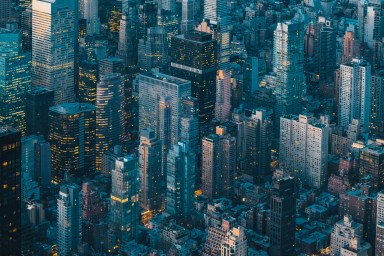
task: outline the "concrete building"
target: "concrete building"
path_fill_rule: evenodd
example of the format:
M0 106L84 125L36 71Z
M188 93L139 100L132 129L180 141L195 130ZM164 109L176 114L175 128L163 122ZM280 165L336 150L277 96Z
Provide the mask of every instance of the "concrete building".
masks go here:
M231 90L230 75L229 71L219 70L216 79L216 94L215 113L215 117L218 121L223 122L228 120L230 116L231 104Z
M239 226L238 228L234 227L228 231L228 232L221 246L221 256L247 256L248 254L248 248L247 241L243 227Z

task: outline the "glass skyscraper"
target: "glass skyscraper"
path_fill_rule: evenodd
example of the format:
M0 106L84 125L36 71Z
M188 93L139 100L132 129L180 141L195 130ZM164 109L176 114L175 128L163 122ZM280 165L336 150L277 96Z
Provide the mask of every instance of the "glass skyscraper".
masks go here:
M25 120L25 101L26 93L30 90L31 82L31 62L30 55L22 53L21 48L21 30L10 30L2 29L0 32L0 123L11 126L18 129L24 136L26 127Z
M49 108L49 141L51 146L52 166L52 178L54 182L62 182L66 174L72 175L79 177L92 173L95 169L95 145L96 113L96 107L90 104L84 103L66 103Z
M55 104L71 102L75 99L74 89L75 55L75 43L77 39L77 23L75 19L77 18L77 1L73 0L59 0L53 1L33 0L32 3L32 80L34 86L42 86L55 92Z

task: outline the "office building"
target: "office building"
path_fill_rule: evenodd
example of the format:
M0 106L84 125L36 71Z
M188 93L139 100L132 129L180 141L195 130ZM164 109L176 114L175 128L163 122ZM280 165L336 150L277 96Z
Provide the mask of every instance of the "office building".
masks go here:
M98 67L98 63L95 61L86 60L82 60L80 63L79 68L79 81L77 93L77 98L78 102L82 103L86 103L95 104L96 102L96 93L97 81L99 80Z
M376 218L377 216L376 223L376 232L375 249L376 255L382 255L384 252L384 195L384 191L380 191L377 196L377 213Z
M217 50L217 45L216 40L213 40L211 35L207 33L196 31L192 31L184 35L176 36L172 38L172 46L170 51L171 59L171 71L172 75L191 81L191 95L199 100L199 120L200 124L207 124L214 118L215 112L215 106L216 98L215 94L216 90L216 72Z
M276 131L279 131L280 117L286 114L292 114L297 115L301 113L302 107L302 96L306 94L306 86L304 76L304 31L302 22L294 19L295 20L278 23L274 33L273 66L273 70L276 75L276 87L275 92L277 101L275 105L275 127Z
M113 169L112 174L111 208L112 215L110 228L115 232L117 240L116 242L128 241L136 238L139 221L139 170L137 157L133 155L128 155L117 159L116 159L114 171Z
M134 81L135 87L139 88L139 129L148 128L154 130L156 135L158 138L166 136L171 145L175 145L179 140L179 126L181 111L181 101L183 97L191 96L191 82L186 80L156 72L149 72L138 75ZM160 117L168 111L170 118L170 123L168 124L169 130L168 134L161 135L160 132L165 130L161 130L164 124L160 122L163 118ZM163 100L167 101L169 110L163 108L167 106Z
M323 17L319 17L316 24L316 28L314 44L314 70L320 81L334 82L334 73L336 66L336 33L330 21Z
M377 142L361 149L360 154L360 165L359 172L361 177L368 175L371 177L374 187L380 190L384 188L384 143Z
M132 18L134 17L129 16L129 13L123 13L123 14L120 20L120 25L119 36L118 47L116 55L117 57L122 59L125 67L132 67L137 64L138 50L137 38L136 33L136 25L135 22L137 21Z
M302 181L306 185L315 188L319 188L325 185L327 180L328 148L328 127L320 122L321 121L304 115L297 116L287 116L281 117L280 126L280 163L288 170Z
M100 169L102 155L115 145L119 145L126 139L125 124L125 115L124 85L122 79L121 74L117 73L114 73L102 76L97 84L96 107L96 170Z
M156 136L154 130L143 128L140 133L139 157L140 179L140 195L141 193L140 200L141 206L145 211L156 212L164 209L164 198L165 190L163 182L162 163L162 143Z
M195 186L196 164L196 153L190 150L187 143L179 142L169 151L167 158L167 181L166 204L166 210L168 213L177 217L182 217L186 218L189 217L193 208Z
M0 173L2 177L1 181L1 186L2 190L0 194L0 201L1 205L0 210L1 221L0 222L0 230L1 234L0 245L3 254L5 255L16 256L21 254L21 163L21 133L14 128L0 127L0 158L2 162L0 166Z
M57 248L59 255L69 256L70 255L77 251L77 246L80 244L82 236L82 220L81 216L82 212L82 205L81 188L75 184L67 184L60 187L59 196L57 200Z
M17 128L24 136L26 131L25 116L25 103L26 93L30 90L31 84L31 61L30 54L22 52L21 45L21 30L11 30L1 29L0 32L0 120L4 125L8 125Z
M125 155L122 151L122 147L119 145L115 145L115 146L104 153L102 157L100 170L103 175L106 176L110 176L112 171L115 167L115 161L120 157L126 156Z
M182 13L181 30L181 34L184 34L194 29L194 0L183 0L182 3Z
M354 58L359 58L360 56L360 40L358 39L357 38L355 33L351 31L346 31L344 35L343 42L343 52L340 60L340 64L343 64L351 62Z
M100 19L98 13L99 7L98 5L99 1L97 0L82 0L80 1L79 2L79 18L81 19L85 19L86 21L87 35L91 36L100 34Z
M384 131L384 69L376 74L371 76L370 93L370 124L369 124L371 132L381 137Z
M60 182L64 180L65 175L72 175L79 177L89 174L95 171L95 155L96 107L90 104L82 103L66 103L49 108L49 140L51 148L52 162L52 178L54 182Z
M223 122L228 120L230 116L231 106L231 90L230 75L229 71L219 70L216 79L216 92L215 113L215 117L218 121Z
M123 59L118 58L114 57L111 57L107 58L101 59L98 61L99 67L99 77L112 73L123 73L124 69L124 64Z
M351 62L340 65L340 74L338 98L338 125L345 131L353 119L358 119L362 126L363 124L364 132L368 132L370 105L370 93L371 71L371 67L369 63L361 59L353 59Z
M43 135L48 140L48 135L49 127L46 123L46 120L48 120L48 116L49 108L53 106L54 102L54 92L43 87L36 86L31 89L26 95L26 135Z
M138 17L137 30L138 40L143 39L145 42L147 39L147 33L148 29L152 28L157 26L158 14L158 9L162 9L157 6L162 4L161 0L160 2L151 0L143 0L145 1L141 1L141 3L138 7Z
M243 177L253 183L262 183L265 181L266 177L271 175L270 171L271 155L272 140L273 124L270 116L265 109L255 109L250 118L244 120L244 131L245 137L243 141L239 141L238 143L245 141L244 145L245 153L242 147L237 148L242 151L241 156L245 157L246 164L242 174Z
M31 6L27 6L23 12L22 10L21 16L20 27L22 31L22 47L23 51L26 51L31 52L32 50L32 10Z
M291 177L281 177L273 181L273 188L270 202L271 214L269 228L270 246L269 255L276 256L291 255L294 247L295 239L295 218L296 208L295 210L296 201L294 192L295 180Z
M259 75L258 77L259 71L258 69L259 65L259 59L256 57L248 57L245 61L242 68L243 74L243 95L247 97L251 96L254 93L259 89Z
M10 21L12 10L12 1L10 0L4 0L0 2L0 28L4 28L9 21Z
M203 138L202 145L202 193L211 199L216 199L222 197L232 197L234 186L234 179L236 167L236 138L229 135L226 128L227 127L219 126L216 129L216 134L209 135Z
M164 66L168 61L168 48L165 29L161 27L151 27L146 30L146 39L140 39L138 47L138 65L142 70L149 71L153 68L160 68Z
M233 255L240 256L247 256L248 254L248 250L247 239L245 235L245 232L244 227L240 226L238 228L234 227L228 231L228 232L222 244L221 245L221 256Z
M54 101L55 105L63 103L73 102L75 98L74 84L75 60L75 43L77 39L77 1L73 0L56 0L54 1L32 0L32 7L32 82L34 86L41 86L47 89L54 91Z
M362 237L363 233L363 225L352 220L352 217L348 215L345 215L344 218L335 224L331 234L331 236L330 251L331 255L340 255L341 249L345 246L350 245L355 237Z

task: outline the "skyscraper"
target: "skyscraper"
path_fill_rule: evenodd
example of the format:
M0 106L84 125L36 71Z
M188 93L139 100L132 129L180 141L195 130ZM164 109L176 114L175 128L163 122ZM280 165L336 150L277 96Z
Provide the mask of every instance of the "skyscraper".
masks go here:
M92 36L92 35L96 34L96 35L100 33L100 19L98 13L99 6L98 5L99 0L82 0L80 1L79 2L79 18L81 19L85 19L87 23L87 34Z
M82 224L81 220L82 208L82 202L81 191L80 187L75 184L67 184L60 187L59 196L57 200L57 244L58 254L66 256L72 255L73 252L77 251L77 247L81 241L82 233Z
M209 135L203 138L202 145L202 193L211 199L216 199L222 197L231 197L233 194L234 178L236 166L236 139L227 134L225 127L218 126L216 129L216 134Z
M96 86L98 79L99 81L98 63L95 61L86 60L82 60L80 63L79 68L79 81L77 93L77 100L81 103L86 103L95 104L96 102Z
M0 241L1 253L7 255L14 256L21 255L21 141L21 133L14 128L0 127L0 158L2 162L0 166L0 174L2 177L0 183L2 190L0 194L0 214L1 218L0 225L1 238Z
M125 126L125 116L124 85L122 79L121 74L117 73L112 73L101 77L97 85L96 108L96 169L100 169L102 155L115 145L121 144L126 137Z
M181 104L182 98L191 95L191 82L183 79L167 75L160 73L149 72L138 75L134 81L135 87L139 88L139 128L149 128L155 131L156 135L159 139L161 135L160 133L163 126L161 122L165 109L164 100L168 101L169 107L168 111L170 116L169 133L161 136L167 136L171 146L174 145L179 141L179 126L181 111Z
M32 0L32 32L33 36L32 41L32 82L34 86L41 86L54 91L55 105L63 103L73 102L75 98L74 84L75 60L75 43L77 39L77 1L73 0L56 0L52 1L38 0Z
M138 6L138 19L137 30L138 40L141 39L147 40L147 31L152 27L156 27L157 25L158 5L161 5L162 3L161 1L145 0L140 2L142 3Z
M306 92L306 86L304 76L304 31L302 22L294 19L294 20L278 23L275 31L274 32L273 69L276 75L276 97L277 101L275 107L275 127L278 131L279 127L280 117L285 114L292 114L297 115L301 113L302 104L301 101L302 97Z
M184 34L192 30L194 25L194 0L183 0L182 3L182 13L181 30L181 34Z
M221 122L227 121L228 120L230 116L231 104L231 90L230 75L229 71L219 70L216 79L216 93L215 114L215 118Z
M43 87L33 87L31 91L27 92L26 97L26 135L43 135L48 140L48 136L49 126L46 125L46 120L48 120L48 116L49 108L53 106L54 102L54 92Z
M2 0L0 3L0 28L4 28L7 22L11 21L9 20L11 16L12 1L10 0Z
M152 129L142 128L140 134L139 157L140 179L141 183L140 188L140 199L141 207L146 211L156 212L164 209L164 198L165 190L163 182L162 165L162 142L156 138L155 133Z
M282 177L273 181L273 189L270 201L271 214L269 227L270 245L269 255L273 256L292 255L292 251L295 241L295 225L296 201L294 191L294 179L291 177Z
M268 175L271 175L270 171L271 155L272 139L272 135L273 127L271 117L266 110L262 109L256 109L252 114L250 118L244 121L245 139L245 159L246 163L244 172L243 173L243 177L252 182L257 183L263 183Z
M369 63L361 59L353 59L351 62L340 65L340 80L338 97L339 95L338 114L338 125L345 131L353 119L358 119L366 132L368 131L370 106L370 93L371 71L371 67Z
M191 95L199 100L199 118L200 124L208 124L214 117L214 111L216 98L215 94L216 90L216 71L217 49L217 42L213 40L211 35L207 33L196 31L192 31L184 35L176 36L172 38L171 57L171 71L172 75L186 79L191 81Z
M319 188L325 185L327 180L328 148L328 127L317 120L313 119L310 116L301 115L297 116L287 116L281 117L280 126L280 162L287 170L292 172L297 177L306 185L316 188Z
M376 230L376 240L375 247L376 255L382 255L384 252L384 191L382 191L378 193L377 198L377 216L376 225L377 223Z
M167 158L167 179L166 208L167 212L177 217L189 217L193 207L195 182L196 156L195 152L189 150L187 143L179 142L169 151Z
M369 175L371 177L374 187L378 190L384 189L384 144L382 143L376 142L360 150L360 165L359 172L361 177L367 176Z
M343 53L341 57L340 63L342 64L351 62L353 58L357 58L360 57L359 49L360 47L360 41L356 38L356 34L355 33L351 31L347 31L344 35L343 44Z
M0 32L0 120L4 125L8 125L16 128L24 135L26 130L25 117L25 101L26 93L30 90L31 84L31 60L29 54L22 53L21 46L21 30L11 30L1 29Z
M146 34L147 34L146 39L140 39L138 49L139 54L138 59L138 65L142 70L149 71L153 68L159 67L163 67L168 61L168 45L167 45L165 29L160 27L152 27L147 29Z
M139 222L139 175L138 160L136 156L132 155L128 155L117 159L116 159L114 171L113 169L112 174L111 208L112 217L111 220L111 228L114 232L117 238L117 242L128 241L137 237L137 230Z
M56 182L60 182L64 180L65 174L73 175L79 177L94 172L95 168L95 148L96 112L96 107L90 104L82 103L67 103L52 107L49 109L49 141L51 146L52 162L52 179Z
M383 134L384 130L384 69L371 77L370 92L370 101L371 99L370 106L370 131L378 135Z
M138 45L137 38L137 28L135 23L136 21L127 13L123 13L120 22L119 38L118 47L116 55L122 59L125 67L131 67L137 64L137 53L138 53L137 49Z

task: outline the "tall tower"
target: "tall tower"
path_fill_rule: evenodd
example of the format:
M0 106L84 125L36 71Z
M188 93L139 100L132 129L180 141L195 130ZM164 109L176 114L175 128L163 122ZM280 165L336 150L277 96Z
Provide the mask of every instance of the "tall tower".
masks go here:
M30 90L31 84L31 62L30 55L22 53L21 46L21 31L19 30L10 31L10 30L1 29L0 32L0 121L5 125L11 126L19 130L24 136L26 131L25 114L25 106L26 93Z
M111 210L112 215L111 222L111 227L115 234L119 242L128 241L132 239L136 239L139 220L139 175L138 160L136 156L132 155L128 155L115 160L115 168L112 172Z
M102 155L110 149L117 145L121 144L126 137L124 113L125 109L124 92L124 87L121 75L122 74L116 73L106 75L102 76L97 86L96 107L96 169L100 170Z
M54 92L43 87L35 87L26 94L26 134L29 135L44 135L45 138L48 139L48 135L49 127L45 124L46 120L48 120L48 116L49 108L53 106L54 102Z
M301 99L306 92L306 86L304 76L304 34L303 23L297 20L293 20L277 24L276 30L274 32L273 70L276 74L276 98L277 100L275 108L275 127L278 131L279 127L280 117L285 114L300 114L302 106Z
M0 210L0 216L2 216L0 223L0 246L3 254L13 256L21 255L21 133L14 128L0 127L0 158L2 162L0 166L0 175L3 177L0 182L2 190L0 194L0 201L1 205Z
M329 131L327 126L323 124L318 120L312 119L308 116L302 115L297 116L285 116L280 118L280 156L281 164L289 171L294 172L303 183L314 188L319 188L325 185L327 180L328 146L328 137Z
M60 255L68 256L77 250L77 247L81 241L82 227L81 217L82 211L82 202L81 191L80 187L75 184L68 184L61 186L59 193L59 199L57 199L57 248Z
M49 113L49 141L51 146L52 164L52 179L56 182L60 182L64 180L65 174L73 175L79 177L89 174L95 170L95 146L96 114L96 107L90 104L82 103L68 103L55 106L50 108Z
M139 53L138 60L138 65L142 70L149 71L153 68L160 67L164 66L167 62L168 56L168 47L166 37L166 32L164 28L158 27L152 27L147 29L146 34L147 34L146 39L140 39L138 49Z
M218 74L216 80L216 93L215 114L215 118L221 122L227 121L228 120L230 116L231 104L231 91L230 74L228 71L220 70L219 69Z
M75 98L74 91L75 53L75 45L77 38L77 1L73 0L55 0L51 1L39 0L32 0L32 32L33 36L32 41L32 82L34 86L41 86L54 91L55 95L55 104L73 102Z
M99 8L98 4L98 0L83 0L79 1L79 18L84 19L86 20L87 24L87 35L91 36L96 35L100 33L100 19L98 13L98 8Z
M339 99L338 110L338 125L345 131L353 119L358 119L366 132L368 131L370 107L370 93L371 71L371 67L369 63L361 59L353 59L351 62L340 65Z
M273 181L273 189L270 201L271 215L271 221L269 226L270 246L269 254L272 256L276 256L291 255L294 247L295 239L295 225L296 201L294 193L294 179L291 177L283 177Z
M188 149L188 144L184 142L180 142L169 151L167 158L167 193L166 208L167 212L178 217L183 217L185 218L189 216L193 208L195 181L196 153Z
M119 37L118 47L116 55L123 60L125 67L131 67L137 64L137 53L138 53L137 49L138 45L137 38L137 27L136 23L137 15L137 11L136 6L129 6L128 2L129 3L135 3L132 1L123 0L123 5L123 9L122 16L120 20L120 24ZM127 8L124 7L127 4Z
M137 76L134 82L139 91L139 129L149 128L155 131L157 137L160 138L160 132L163 125L160 121L164 121L163 115L167 113L163 111L169 111L170 119L170 128L168 138L169 136L170 145L175 145L179 140L179 126L181 111L181 101L183 97L191 96L191 82L186 80L156 72L147 72L149 73L144 73ZM165 109L166 105L169 105L167 110ZM164 100L168 101L165 106Z
M371 77L370 92L370 126L371 132L375 133L376 135L383 134L384 130L384 69Z
M360 56L360 52L359 54L360 48L360 41L356 38L356 34L355 33L351 31L347 31L344 35L343 44L343 54L340 61L341 64L347 63L351 62L353 58L359 58Z
M192 30L194 25L194 0L183 0L182 3L182 13L181 34L184 34Z
M156 212L164 209L164 197L165 189L162 184L163 180L162 169L162 142L156 138L155 133L152 129L142 128L140 134L139 157L140 178L141 184L140 191L141 195L140 200L142 208L146 211Z
M98 69L98 65L97 61L83 60L81 60L79 67L79 81L77 93L77 98L78 102L82 103L86 103L95 104L96 102L96 93L97 81L99 80Z
M193 31L183 35L176 36L172 38L171 57L171 72L174 76L183 78L191 81L191 95L199 100L199 118L200 124L207 124L214 118L215 112L214 112L216 97L216 71L217 45L216 40L213 40L211 34L197 31ZM197 53L199 57L195 57Z
M2 0L0 3L0 28L4 28L7 22L11 21L9 20L11 16L12 0Z
M377 198L377 218L376 222L377 226L376 227L376 241L375 245L376 247L375 249L376 255L383 255L384 253L384 191L382 191L378 193Z

